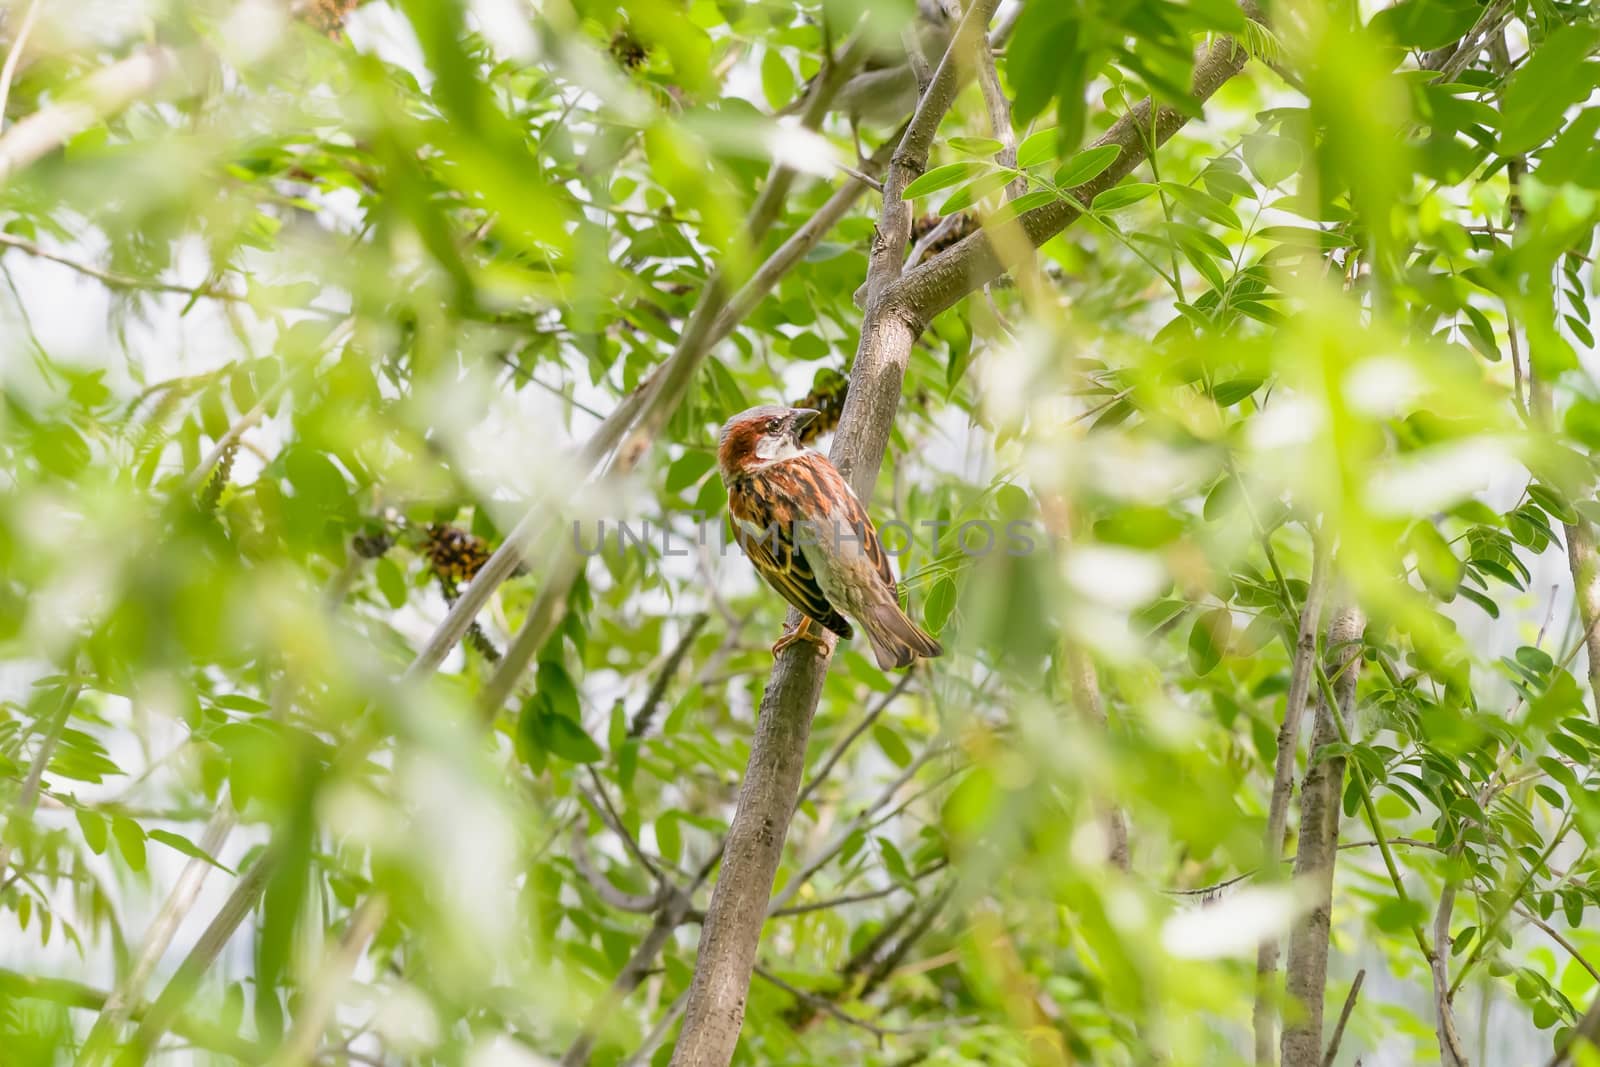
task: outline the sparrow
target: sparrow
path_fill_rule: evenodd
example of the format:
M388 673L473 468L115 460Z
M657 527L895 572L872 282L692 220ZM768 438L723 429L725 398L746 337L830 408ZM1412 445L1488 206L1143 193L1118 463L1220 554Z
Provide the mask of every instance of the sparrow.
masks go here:
M803 615L799 626L786 632L772 648L775 655L801 639L827 647L825 636L810 631L812 621L844 639L854 636L847 615L865 628L880 669L908 668L919 657L941 656L941 645L909 619L899 607L894 574L869 516L843 476L825 456L802 445L802 431L821 414L814 409L759 405L735 416L722 428L717 457L737 541L763 578Z

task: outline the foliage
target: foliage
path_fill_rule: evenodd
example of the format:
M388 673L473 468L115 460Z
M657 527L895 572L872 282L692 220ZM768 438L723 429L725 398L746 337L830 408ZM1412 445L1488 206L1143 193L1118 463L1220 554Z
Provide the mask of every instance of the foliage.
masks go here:
M48 4L9 10L5 37L17 56L0 134L7 353L0 368L0 875L0 1046L24 1062L120 1062L181 1048L202 1060L666 1063L784 608L726 543L713 448L722 421L754 403L805 402L840 418L879 203L869 188L900 121L885 123L831 114L816 135L774 115L818 90L856 39L871 68L902 61L911 3L692 0L310 3L202 0L89 29ZM1426 1061L1439 1051L1438 966L1468 1053L1485 1063L1543 1062L1596 1001L1600 880L1594 648L1599 392L1592 374L1600 25L1583 3L1404 0L1383 10L1280 1L1257 23L1232 2L1025 3L995 59L1016 125L996 131L978 82L963 88L910 198L922 238L986 229L1016 269L933 317L912 355L872 515L910 534L897 565L912 612L949 651L903 680L878 671L860 640L841 646L823 689L737 1055L740 1063L1248 1063L1258 941L1288 929L1297 896L1266 837L1277 747L1297 657L1323 707L1341 679L1329 619L1357 604L1368 619L1353 666L1355 711L1336 742L1299 754L1295 782L1327 760L1343 774L1327 1012L1336 1017L1358 966L1386 977L1355 1004L1339 1062ZM584 446L616 410L650 395L699 306L750 285L756 300L708 355L632 477L595 478ZM532 503L541 534L437 672L417 656ZM1252 61L1202 106L1188 92L1196 45L1229 34ZM1131 147L1093 143L1148 96L1182 128L1158 147L1152 119ZM1018 256L1019 217L1066 206L1082 218ZM88 114L34 160L10 154L75 99ZM799 172L768 233L748 224L778 165ZM1310 647L1298 650L1316 560L1332 575ZM583 563L571 591L535 609L574 541ZM542 610L553 628L521 671L513 639ZM805 226L843 189L860 197L826 233ZM1086 201L1077 194L1120 162L1138 170ZM1107 858L1119 818L1132 846L1127 870ZM806 251L774 280L762 272L792 240ZM964 253L944 241L926 270Z

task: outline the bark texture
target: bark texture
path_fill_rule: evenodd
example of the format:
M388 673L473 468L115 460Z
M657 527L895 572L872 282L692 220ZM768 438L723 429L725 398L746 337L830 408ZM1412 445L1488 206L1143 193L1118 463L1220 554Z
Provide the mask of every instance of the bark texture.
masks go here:
M1333 679L1337 707L1331 708L1319 698L1312 742L1312 762L1302 785L1301 829L1295 864L1295 881L1312 899L1311 907L1292 929L1289 943L1286 988L1296 1013L1282 1033L1281 1067L1320 1067L1323 1057L1323 1019L1326 988L1333 876L1338 847L1339 824L1346 765L1344 757L1317 758L1318 751L1338 741L1342 732L1332 716L1339 715L1348 728L1352 715L1365 619L1359 609L1346 605L1337 610L1327 632L1328 673Z
M1264 863L1269 870L1280 865L1299 744L1301 722L1315 671L1317 637L1320 627L1326 580L1325 554L1318 545L1314 555L1312 577L1300 617L1283 721L1278 734L1273 788L1269 803L1268 825L1264 849ZM1252 1009L1257 1067L1271 1067L1275 1062L1277 1019L1275 983L1281 947L1278 937L1265 939L1258 948L1256 998Z

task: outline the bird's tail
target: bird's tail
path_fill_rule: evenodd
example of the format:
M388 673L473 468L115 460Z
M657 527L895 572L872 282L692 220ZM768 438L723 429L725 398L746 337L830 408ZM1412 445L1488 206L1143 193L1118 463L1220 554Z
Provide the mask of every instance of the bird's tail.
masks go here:
M865 612L860 620L867 632L879 667L885 670L905 668L912 665L918 657L931 658L940 656L943 650L940 644L908 618L891 596L884 596Z

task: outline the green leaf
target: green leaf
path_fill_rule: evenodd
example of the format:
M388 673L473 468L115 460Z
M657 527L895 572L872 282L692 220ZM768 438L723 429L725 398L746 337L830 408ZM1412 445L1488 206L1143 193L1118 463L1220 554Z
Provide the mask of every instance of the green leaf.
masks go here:
M578 692L570 676L561 664L552 660L544 660L539 663L536 678L536 688L538 695L546 701L548 709L556 715L576 722L582 718Z
M398 565L386 556L377 560L375 567L375 576L380 591L391 609L397 610L405 606L408 591L405 578Z
M108 832L105 818L96 812L80 808L74 812L86 843L94 854L99 855L105 852L108 842Z
M1156 185L1147 183L1127 183L1104 191L1097 195L1090 206L1091 210L1096 213L1106 213L1113 212L1140 202L1155 193Z
M1370 23L1371 27L1386 34L1397 44L1405 48L1428 51L1459 40L1473 25L1483 9L1468 0L1401 0L1374 15Z
M688 450L670 465L665 480L665 490L669 493L678 493L696 484L716 463L715 454L708 450Z
M764 95L769 106L775 110L780 110L792 102L795 94L796 80L792 70L787 62L777 49L768 47L761 62L761 78Z
M301 445L290 448L284 458L286 473L297 497L321 511L334 512L343 511L350 495L344 476L325 453Z
M1064 189L1072 189L1097 177L1110 167L1121 153L1121 145L1107 144L1082 151L1073 156L1055 175L1055 184Z
M1212 393L1213 398L1220 406L1227 407L1236 404L1253 394L1264 383L1262 378L1238 378L1220 383L1213 388Z
M1055 159L1058 131L1054 128L1048 128L1032 134L1019 144L1017 154L1017 167L1024 169L1028 169Z
M991 169L987 164L973 161L964 161L936 167L926 172L908 185L902 194L904 199L912 200L932 192L960 184L977 174L983 173Z
M912 761L912 754L893 726L880 720L873 728L874 739L886 757L898 767L904 768Z
M539 721L545 748L553 754L575 763L585 764L603 761L604 753L600 747L575 720L559 714L542 713Z
M1213 222L1232 230L1242 229L1239 218L1232 208L1207 192L1174 182L1162 182L1160 188L1168 195L1188 209Z
M1533 484L1528 487L1528 495L1544 511L1564 524L1575 524L1578 520L1578 515L1570 503L1560 494L1546 485Z
M949 146L955 150L964 154L979 156L992 156L999 152L1003 146L999 140L985 137L963 137L959 136L951 138L948 142Z
M978 201L1008 184L1015 176L1004 170L980 176L953 194L939 207L940 215L949 215L969 207Z
M169 846L190 857L202 860L230 874L236 873L215 859L189 840L175 833L160 829L148 832L148 839Z
M937 635L942 632L954 608L956 599L956 591L954 583L949 577L943 577L936 582L930 591L924 604L923 613L924 625L930 633Z
M1442 600L1448 601L1454 598L1465 572L1465 566L1456 556L1448 543L1431 522L1422 521L1413 525L1408 544L1417 559L1418 574L1429 591Z
M1530 58L1511 78L1504 91L1502 108L1503 120L1498 150L1507 156L1524 153L1538 146L1560 128L1566 108L1587 97L1593 90L1596 80L1594 68L1584 61L1600 42L1600 26L1589 24L1573 24L1559 28L1534 49Z
M1190 667L1199 676L1207 675L1217 667L1228 644L1232 628L1232 614L1226 607L1209 610L1197 616L1191 629L1187 647Z
M682 854L681 820L677 811L669 811L658 817L654 824L656 843L662 857L670 864L677 865Z
M1242 144L1243 156L1246 164L1259 182L1268 187L1275 187L1299 171L1304 163L1303 152L1298 141L1284 136L1257 133L1245 135Z
M145 832L133 819L122 816L113 816L111 822L111 833L123 858L134 871L143 871L146 866Z

